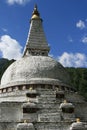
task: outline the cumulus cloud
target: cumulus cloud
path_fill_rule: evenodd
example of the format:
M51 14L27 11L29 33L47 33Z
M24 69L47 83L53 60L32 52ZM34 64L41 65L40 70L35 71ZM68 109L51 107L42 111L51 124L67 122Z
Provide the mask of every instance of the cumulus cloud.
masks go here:
M31 1L32 0L7 0L7 3L10 5L16 4L23 5Z
M87 44L87 36L84 36L81 40L81 42Z
M1 53L3 58L14 59L19 59L22 55L21 51L22 49L21 45L17 42L19 41L17 41L9 36L10 35L3 35L2 37L1 35L0 42L0 53Z
M76 27L80 29L82 29L86 28L85 22L81 20L80 20L76 23Z
M2 28L3 33L4 32L5 32L9 31L5 28Z
M65 67L87 67L87 59L85 54L79 53L74 53L76 54L64 52L61 56L58 57L58 61Z

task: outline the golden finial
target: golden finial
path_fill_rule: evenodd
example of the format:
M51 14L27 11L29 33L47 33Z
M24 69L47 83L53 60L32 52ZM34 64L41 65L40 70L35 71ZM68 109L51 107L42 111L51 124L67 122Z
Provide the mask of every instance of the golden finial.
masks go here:
M29 102L30 101L28 96L27 101Z
M64 100L64 103L67 103L67 100Z
M27 120L24 120L24 123L27 123Z
M78 118L77 117L76 122L80 122L80 118Z
M37 9L37 4L35 4L34 9L38 10Z
M37 8L37 4L35 4L33 14L36 14L37 16L41 16L40 15Z
M40 15L37 8L37 4L35 4L34 9L32 14L32 18L30 19L39 19L40 17Z
M29 90L32 90L34 88L30 87Z

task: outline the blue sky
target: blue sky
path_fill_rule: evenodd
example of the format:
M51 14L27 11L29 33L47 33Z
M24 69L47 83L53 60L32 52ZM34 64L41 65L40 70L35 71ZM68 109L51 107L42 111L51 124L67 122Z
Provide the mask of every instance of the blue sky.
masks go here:
M39 13L40 11L41 18L43 19L43 23L44 29L48 43L51 47L50 55L57 59L59 62L63 64L63 66L74 67L86 67L87 69L87 0L0 0L0 57L11 59L18 59L22 56L22 52L24 47L26 43L27 38L30 24L29 21L31 17L35 2L36 4L37 2Z

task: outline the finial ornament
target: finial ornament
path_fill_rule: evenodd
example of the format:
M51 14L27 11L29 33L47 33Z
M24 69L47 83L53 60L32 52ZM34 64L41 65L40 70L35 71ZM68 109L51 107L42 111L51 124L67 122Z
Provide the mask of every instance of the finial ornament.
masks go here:
M33 90L32 86L31 88L30 86L29 90Z
M28 96L27 100L29 104L29 102L30 100Z
M24 120L24 123L27 123L27 120Z
M34 9L32 15L33 17L33 15L37 15L39 18L40 15L37 8L37 4L35 4Z
M80 118L78 118L77 117L76 122L80 122Z
M67 102L67 100L62 101L66 104Z
M37 9L37 4L35 4L34 9L38 10Z

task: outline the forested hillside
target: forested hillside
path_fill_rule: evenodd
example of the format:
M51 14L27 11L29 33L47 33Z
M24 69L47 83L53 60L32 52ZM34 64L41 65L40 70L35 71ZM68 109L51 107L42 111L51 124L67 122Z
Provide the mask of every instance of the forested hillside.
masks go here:
M11 64L16 60L11 59L13 60L10 60L2 58L1 60L0 58L0 81L1 79L1 78L4 72L10 64Z
M80 94L84 96L87 101L87 68L66 68L66 69L68 72L70 76L71 82L71 86L75 88L79 93ZM0 59L0 80L2 76L2 75L8 66L16 60L11 60L5 59L1 58L3 59Z
M70 75L71 81L71 83L72 87L76 88L76 89L79 93L80 94L85 97L86 101L87 99L87 68L66 68Z

